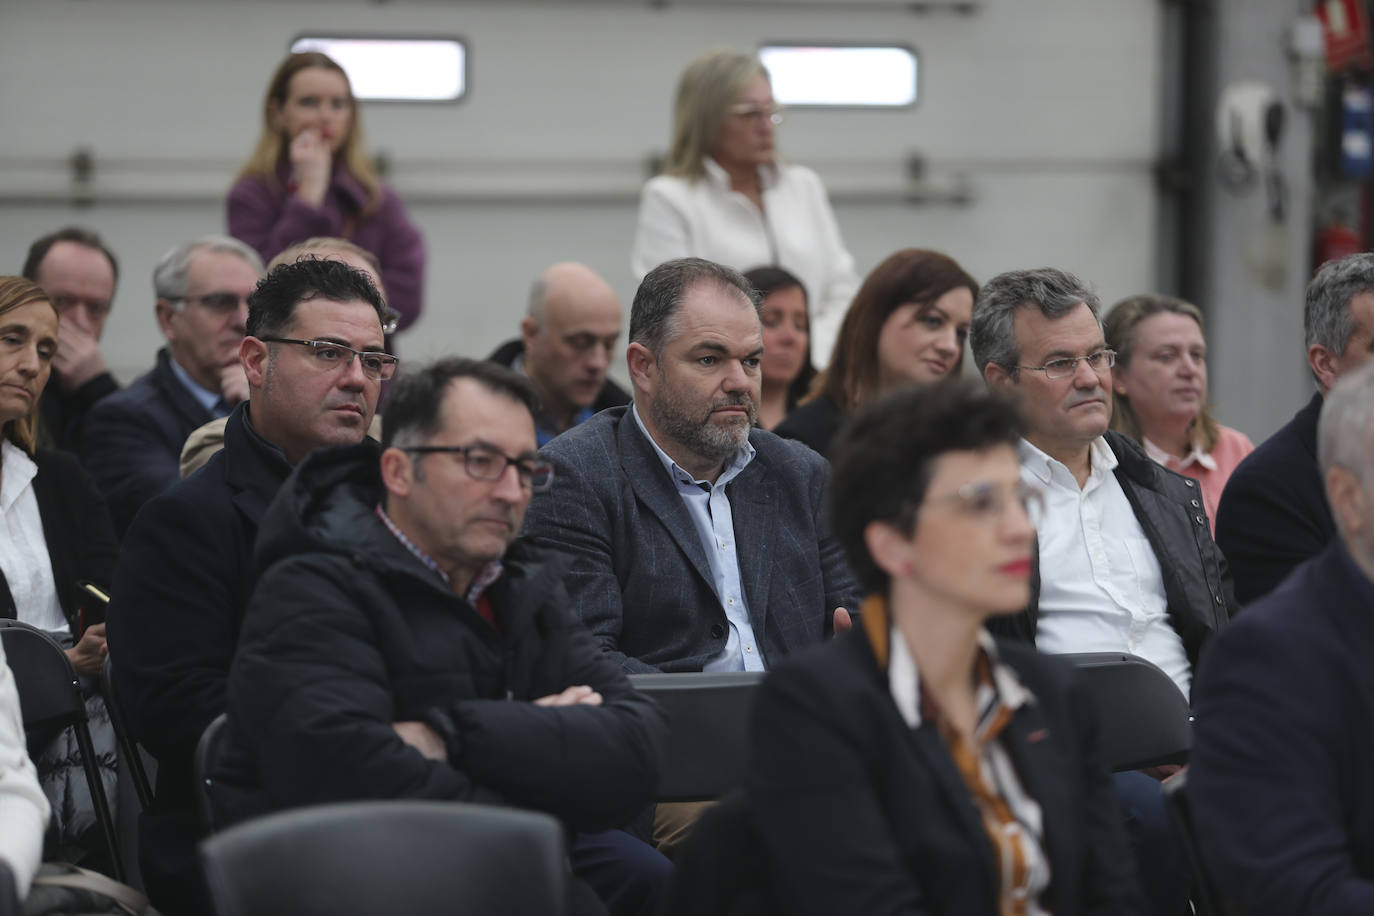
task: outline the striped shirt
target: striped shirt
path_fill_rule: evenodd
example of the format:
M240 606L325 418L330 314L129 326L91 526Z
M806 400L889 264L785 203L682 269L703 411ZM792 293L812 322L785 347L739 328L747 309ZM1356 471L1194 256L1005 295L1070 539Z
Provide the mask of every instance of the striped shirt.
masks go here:
M889 684L896 707L913 730L926 721L932 722L943 739L977 809L997 859L1000 882L998 893L1000 916L1049 916L1039 899L1050 882L1050 866L1044 848L1044 829L1041 807L1022 785L1008 751L999 739L1018 708L1035 700L1009 667L1000 662L992 637L984 630L979 635L980 650L975 665L977 721L971 742L951 725L922 686L917 667L902 635L893 627L890 642Z

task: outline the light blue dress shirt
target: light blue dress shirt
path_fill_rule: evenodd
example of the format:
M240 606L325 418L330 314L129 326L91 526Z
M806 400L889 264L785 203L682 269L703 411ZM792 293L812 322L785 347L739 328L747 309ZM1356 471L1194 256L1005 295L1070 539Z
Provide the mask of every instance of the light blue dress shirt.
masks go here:
M661 449L648 432L634 404L631 412L640 431L651 444L675 485L701 540L713 577L713 584L730 627L729 637L722 652L703 666L703 671L763 671L765 667L752 627L740 575L731 505L725 488L755 457L755 449L747 442L728 462L715 484L697 480L679 466Z
M178 380L199 403L215 418L227 417L231 411L219 392L212 392L199 385L177 362L174 358L169 358L169 364L173 373Z

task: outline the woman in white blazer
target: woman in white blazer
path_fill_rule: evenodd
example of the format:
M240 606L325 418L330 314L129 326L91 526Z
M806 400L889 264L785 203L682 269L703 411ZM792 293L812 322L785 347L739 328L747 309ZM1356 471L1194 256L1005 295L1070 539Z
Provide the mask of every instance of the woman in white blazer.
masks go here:
M699 56L684 71L677 90L672 144L660 175L650 180L643 190L631 265L638 280L663 261L686 256L702 257L742 270L764 265L781 266L799 277L812 297L811 353L817 366L823 366L829 358L836 331L858 283L853 260L843 242L824 188L815 171L779 160L775 145L775 131L782 118L766 71L756 56L722 49Z

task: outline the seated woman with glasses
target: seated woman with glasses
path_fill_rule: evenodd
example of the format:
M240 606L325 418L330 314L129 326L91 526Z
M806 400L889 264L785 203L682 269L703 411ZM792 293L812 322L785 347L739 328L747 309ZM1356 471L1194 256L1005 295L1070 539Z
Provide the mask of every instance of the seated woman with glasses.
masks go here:
M1106 316L1103 328L1107 342L1117 353L1113 382L1115 404L1110 427L1138 441L1154 461L1198 481L1213 534L1219 498L1229 476L1255 446L1242 432L1219 424L1209 410L1204 322L1199 308L1183 300L1163 295L1136 295L1118 302Z
M782 110L774 100L768 74L758 57L726 49L703 54L686 67L677 87L671 145L660 175L648 181L643 191L631 261L637 280L664 261L689 256L705 258L742 270L758 265L780 266L795 274L812 297L811 353L818 366L828 358L834 334L858 282L851 255L845 247L824 187L811 169L781 161L775 146L775 129L782 121Z
M75 670L85 677L93 742L109 785L114 778L114 740L104 702L94 691L107 652L104 619L104 596L109 590L119 546L104 499L74 456L62 451L36 450L37 403L49 378L58 343L58 313L45 291L23 277L0 277L0 614L45 631L64 646ZM34 757L45 793L52 802L59 844L52 852L67 860L98 868L111 867L96 850L102 849L74 735L67 730L45 745Z
M798 440L826 456L843 418L887 389L906 382L928 384L959 375L978 284L956 261L939 252L913 248L894 252L870 272L845 315L827 368L813 381L811 393L775 430L781 436Z
M266 261L291 246L319 236L349 239L378 259L389 306L397 312L397 326L386 331L403 330L420 317L426 256L422 237L397 194L378 179L376 168L364 150L360 114L345 71L331 58L317 51L288 55L273 75L264 100L263 129L255 149L229 193L226 204L229 233L254 247Z
M1097 710L1066 665L1021 645L994 640L983 626L990 617L1017 612L1028 603L1039 494L1022 481L1016 446L1023 427L1015 407L969 382L904 387L865 405L842 431L835 448L830 497L833 530L868 593L856 628L777 667L760 688L754 711L748 795L779 909L792 915L850 913L1062 916L1140 913L1142 906L1120 809L1097 749Z

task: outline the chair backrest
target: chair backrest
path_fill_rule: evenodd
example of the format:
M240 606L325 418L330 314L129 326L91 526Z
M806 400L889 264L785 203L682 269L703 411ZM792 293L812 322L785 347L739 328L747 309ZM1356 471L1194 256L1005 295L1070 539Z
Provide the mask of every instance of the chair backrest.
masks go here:
M1170 778L1163 786L1166 805L1176 826L1191 868L1192 886L1190 894L1195 916L1222 916L1226 911L1221 908L1220 898L1201 854L1200 844L1197 837L1188 795L1187 772L1183 771Z
M657 796L659 801L692 801L714 799L742 786L745 780L749 742L749 725L755 690L764 676L761 672L719 673L634 674L629 677L634 686L659 702L669 715L669 734L664 751L662 772Z
M536 812L438 801L371 801L302 808L238 824L202 842L200 854L214 910L218 916L342 916L401 912L410 916L446 916L456 913L544 916L566 909L566 857L562 827L555 818Z
M193 761L193 768L198 816L203 835L211 835L216 829L211 793L213 786L212 769L221 756L226 735L227 713L220 713L204 730L198 742Z
M87 722L87 714L79 680L65 650L46 632L14 620L0 620L0 638L18 690L23 722L33 754L35 741L47 742L62 728L72 728L76 738L96 820L106 846L113 877L120 881L126 878L114 827L114 821L99 769Z
M1111 770L1119 772L1170 763L1185 763L1192 744L1191 715L1188 700L1169 676L1156 666L1142 658L1124 653L1088 653L1062 656L1075 665L1099 709L1101 723L1100 734L1101 754Z
M146 810L152 802L152 788L140 749L132 737L122 705L114 688L113 671L111 657L107 655L102 668L101 689L119 747L122 764L130 776L141 808Z

